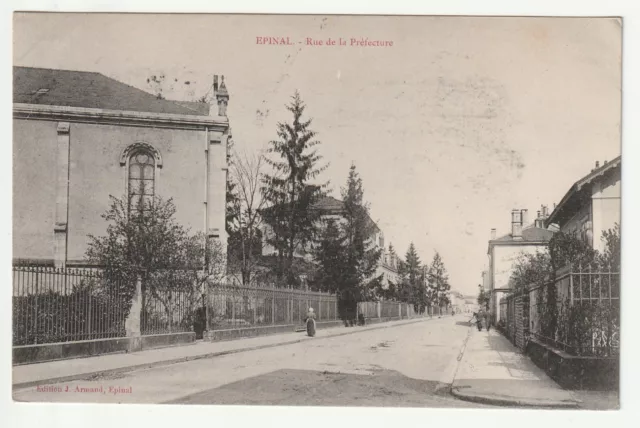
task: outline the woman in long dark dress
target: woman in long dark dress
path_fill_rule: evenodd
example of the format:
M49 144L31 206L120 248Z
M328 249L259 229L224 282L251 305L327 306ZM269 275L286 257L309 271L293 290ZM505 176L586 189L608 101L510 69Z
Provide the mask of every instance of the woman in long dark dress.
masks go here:
M309 308L306 319L306 324L307 332L308 336L313 337L314 337L316 333L315 316L316 318L313 308Z

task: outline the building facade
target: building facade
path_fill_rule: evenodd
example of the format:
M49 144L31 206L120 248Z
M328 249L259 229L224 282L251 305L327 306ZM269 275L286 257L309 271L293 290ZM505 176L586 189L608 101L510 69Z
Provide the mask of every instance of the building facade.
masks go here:
M596 162L595 167L590 173L576 182L568 191L546 220L546 225L550 227L554 226L562 232L578 236L595 249L602 252L604 244L601 239L603 232L613 228L616 224L620 225L621 217L621 157L619 156L610 162L604 161L603 166Z
M544 228L544 218L548 215L544 206L532 224L528 224L527 210L512 210L511 233L505 235L498 238L495 235L496 229L491 230L492 235L488 245L489 270L487 275L483 275L488 281L488 286L484 289L490 293L490 312L495 323L500 322L500 302L504 295L510 291L510 278L513 271L514 264L521 254L532 254L545 248L553 235L553 232Z
M215 104L164 100L98 73L21 67L14 67L13 122L13 259L26 259L63 266L82 262L87 248L87 235L104 235L107 224L100 216L109 208L110 196L148 199L156 195L173 199L177 209L176 220L194 231L201 231L226 243L225 220L225 206L227 171L227 142L231 135L226 109L229 98L223 79L220 87L216 76L214 80Z

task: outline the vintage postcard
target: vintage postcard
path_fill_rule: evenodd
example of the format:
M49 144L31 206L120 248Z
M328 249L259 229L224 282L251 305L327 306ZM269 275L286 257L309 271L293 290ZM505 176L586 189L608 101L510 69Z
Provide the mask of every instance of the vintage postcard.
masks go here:
M507 407L607 410L619 409L621 172L622 18L521 17L40 13L16 12L13 17L13 169L12 312L13 400L20 402L468 408L494 409Z

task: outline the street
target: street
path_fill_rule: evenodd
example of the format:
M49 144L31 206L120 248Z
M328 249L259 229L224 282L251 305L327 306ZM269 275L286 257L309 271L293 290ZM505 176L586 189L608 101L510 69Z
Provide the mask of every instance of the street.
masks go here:
M448 389L456 369L460 352L470 329L467 323L468 316L459 315L455 317L448 316L390 328L384 328L335 337L316 337L299 343L129 372L124 374L102 376L89 380L36 387L14 391L14 399L18 401L130 403L284 405L452 407L480 407L480 405L459 400L449 395Z

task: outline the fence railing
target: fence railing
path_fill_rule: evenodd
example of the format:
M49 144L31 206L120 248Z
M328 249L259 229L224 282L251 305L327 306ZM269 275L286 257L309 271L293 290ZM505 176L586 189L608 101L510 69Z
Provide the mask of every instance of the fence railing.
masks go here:
M619 272L607 271L594 271L587 269L575 271L568 270L558 275L555 281L529 290L529 330L532 335L546 344L557 347L573 355L610 356L619 354L620 328L620 281Z
M122 284L118 281L108 279L98 269L57 269L53 267L37 266L13 266L13 296L12 300L13 332L13 346L121 337L125 335L125 317L130 304L121 298L120 288Z
M127 336L126 323L131 307L130 294L123 292L135 285L108 278L100 268L57 268L50 266L25 266L15 265L13 269L13 346L100 339ZM183 289L179 291L144 291L140 314L140 334L145 335L197 331L206 327L215 330L255 326L303 324L309 307L313 308L318 322L339 320L337 297L328 293L276 288L210 284L207 291ZM381 301L358 303L358 313L364 314L365 318L411 318L416 316L413 306L406 303ZM431 314L439 314L442 310L431 308Z
M332 321L338 319L336 296L325 293L287 289L217 285L211 287L208 294L208 303L209 325L211 329L216 330L243 327L294 324L303 324L309 307L313 308L316 315L316 321Z
M147 292L145 296L143 306L141 312L141 334L146 335L184 332L188 332L193 331L193 326L196 321L197 312L198 308L202 306L202 301L201 294L194 290L193 292L177 291L158 291L154 293Z

